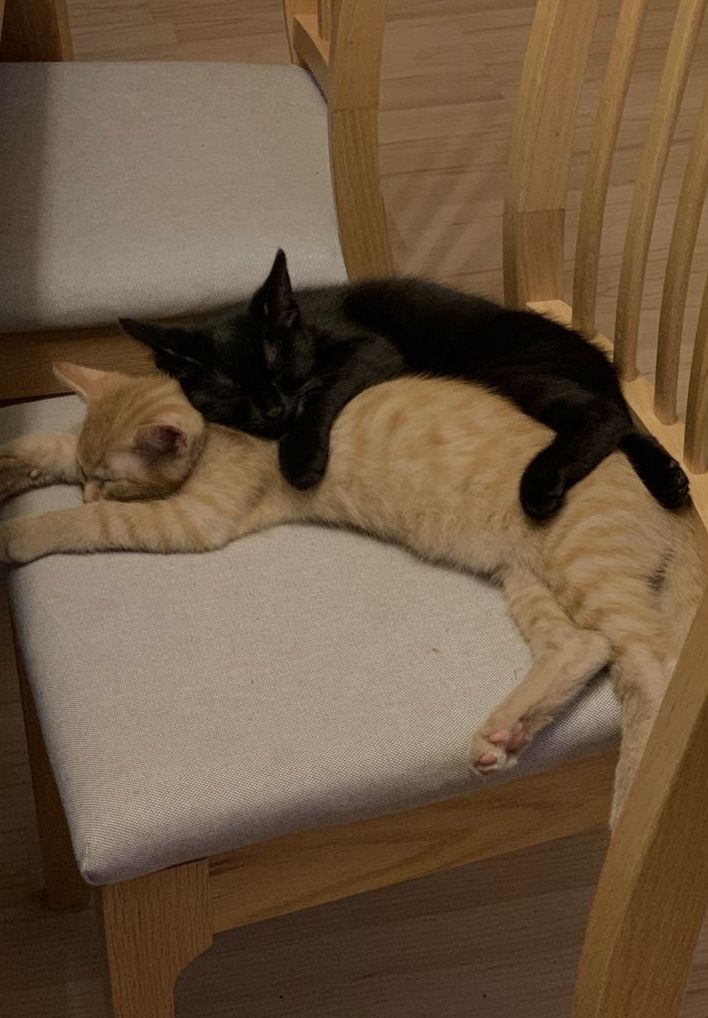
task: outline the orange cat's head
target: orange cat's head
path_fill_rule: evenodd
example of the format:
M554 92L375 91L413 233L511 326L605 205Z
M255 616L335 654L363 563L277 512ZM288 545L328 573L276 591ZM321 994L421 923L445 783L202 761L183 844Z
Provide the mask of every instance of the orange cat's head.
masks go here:
M205 425L202 417L188 402L176 381L164 375L129 376L121 373L103 371L66 363L54 364L54 374L77 393L87 405L87 413L77 442L77 458L84 480L84 499L91 502L99 499L140 500L159 498L174 492L190 474L203 446L205 435Z

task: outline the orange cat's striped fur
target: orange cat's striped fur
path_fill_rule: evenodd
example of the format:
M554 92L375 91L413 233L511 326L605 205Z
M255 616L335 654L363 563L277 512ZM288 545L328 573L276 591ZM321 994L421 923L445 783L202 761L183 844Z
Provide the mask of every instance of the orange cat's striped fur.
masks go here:
M609 662L623 710L623 742L615 794L615 816L624 797L706 579L692 510L669 513L652 500L621 454L613 454L571 492L562 514L548 525L533 524L519 508L518 489L522 469L547 441L547 430L498 396L465 382L405 378L366 390L345 408L333 429L331 462L323 483L309 492L295 491L280 476L275 443L205 424L171 379L158 375L135 378L61 364L57 371L87 401L87 416L80 435L29 435L0 449L0 497L33 486L61 482L84 484L86 505L0 523L0 558L21 564L51 553L128 549L168 553L216 549L247 533L289 521L320 521L353 526L403 544L423 556L496 576L503 585L510 609L535 658L530 673L472 738L472 759L480 774L512 765L521 749L570 701L600 668Z

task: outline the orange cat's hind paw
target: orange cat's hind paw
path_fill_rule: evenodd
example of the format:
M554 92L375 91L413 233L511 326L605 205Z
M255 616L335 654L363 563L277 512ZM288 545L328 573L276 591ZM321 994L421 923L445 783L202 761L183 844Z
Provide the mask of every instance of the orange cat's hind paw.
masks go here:
M526 743L526 735L523 722L517 721L509 728L501 728L488 734L479 732L472 738L471 753L472 766L475 772L483 776L498 771L507 770L515 765L520 751Z

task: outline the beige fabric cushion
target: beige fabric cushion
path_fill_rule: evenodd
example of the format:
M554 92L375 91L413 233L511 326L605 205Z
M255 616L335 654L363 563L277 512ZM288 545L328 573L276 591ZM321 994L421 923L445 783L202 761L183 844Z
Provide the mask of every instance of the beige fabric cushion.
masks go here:
M0 64L0 331L112 323L119 315L158 316L205 309L247 295L265 276L278 246L286 248L297 284L344 279L329 173L326 106L305 70L292 66L131 62L123 64Z
M526 671L529 653L507 615L500 592L479 578L421 562L401 550L356 534L294 525L251 536L218 553L164 557L133 554L52 557L9 572L9 588L19 637L82 873L91 884L112 882L297 830L398 810L484 786L467 768L467 742L472 731ZM618 712L608 683L602 680L528 751L512 777L596 747L617 732ZM65 398L0 410L0 440L27 430L63 428L81 415L75 398ZM16 513L79 502L78 489L56 488L21 497L2 511Z

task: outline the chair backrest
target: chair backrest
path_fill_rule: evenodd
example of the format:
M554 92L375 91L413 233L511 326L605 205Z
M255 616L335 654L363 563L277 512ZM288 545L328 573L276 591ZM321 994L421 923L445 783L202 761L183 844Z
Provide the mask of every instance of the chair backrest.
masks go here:
M381 196L378 155L378 115L380 68L386 0L283 0L292 60L308 69L316 79L329 105L330 156L342 247L349 276L353 278L375 274L388 275L393 269L383 200Z
M580 97L600 0L539 0L526 56L513 135L505 209L505 284L508 302L518 304L554 301L563 298L564 217L567 199L569 167ZM613 346L617 371L626 383L636 379L640 316L649 249L666 164L707 0L677 0L675 17L633 191L620 274ZM649 0L622 0L601 92L585 170L574 264L572 323L590 334L594 333L600 246L611 168L626 96ZM705 97L696 125L675 210L674 225L666 267L659 325L655 388L648 406L636 407L651 430L666 438L664 428L676 424L679 360L690 271L708 180L708 81ZM678 452L694 476L708 472L708 284L704 293L693 350L685 430ZM703 520L708 523L708 490L700 480L694 486Z
M688 468L697 512L708 527L708 283L704 292L693 348L685 425L678 417L678 369L689 275L708 181L708 91L697 120L680 187L666 265L659 323L655 386L638 372L637 355L641 307L651 237L667 160L707 0L676 0L675 16L634 186L620 271L614 342L598 336L595 325L600 247L611 168L648 0L622 0L588 151L574 263L572 308L563 301L564 237L570 161L582 88L600 0L538 0L525 60L513 132L504 218L505 285L508 302L552 313L611 347L629 404L649 428ZM708 752L708 595L704 600L674 674L641 765L610 846L591 915L576 991L573 1018L676 1018L695 940L708 903Z

